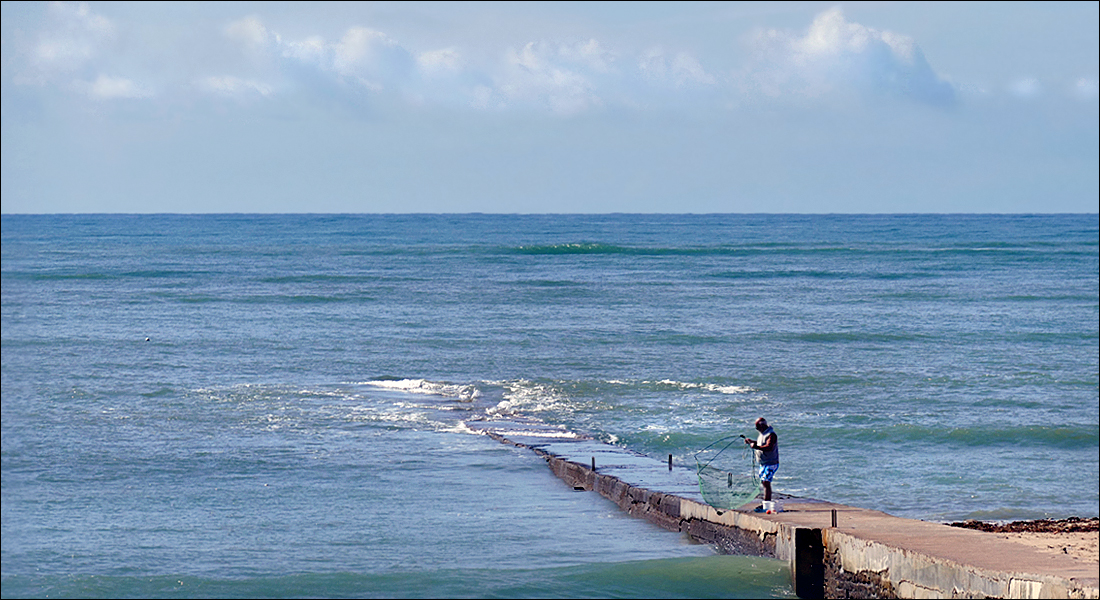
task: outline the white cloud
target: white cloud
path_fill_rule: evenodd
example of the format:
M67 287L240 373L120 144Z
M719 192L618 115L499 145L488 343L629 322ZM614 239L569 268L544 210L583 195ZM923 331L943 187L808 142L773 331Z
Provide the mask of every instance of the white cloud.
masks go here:
M332 52L330 45L322 38L318 36L312 36L299 41L288 41L281 44L281 56L295 59L301 62L313 64L320 66L325 64L332 59L327 58Z
M1077 80L1073 88L1073 93L1079 98L1087 100L1096 100L1100 94L1100 86L1097 79L1081 77Z
M201 79L196 83L200 88L212 93L239 98L257 94L261 96L269 96L274 92L273 87L257 80L244 79L229 75L225 76L214 76Z
M581 41L571 44L565 43L558 45L558 54L565 61L576 63L598 73L607 73L611 71L616 58L614 53L603 47L598 40L590 39L586 41Z
M420 71L428 75L451 74L456 73L461 70L463 63L463 59L457 49L453 48L445 48L437 50L424 52L416 56L416 61Z
M955 89L931 68L920 49L910 37L887 31L883 31L846 21L840 8L832 8L819 14L803 36L779 30L759 31L752 40L754 62L742 77L742 85L746 90L772 96L818 97L836 94L891 94L930 104L945 105L955 102Z
M1008 90L1014 95L1026 99L1034 98L1042 93L1042 87L1038 80L1034 78L1021 78L1011 83Z
M249 16L229 24L225 30L227 37L251 49L263 49L274 43L278 43L278 36L269 32L257 16Z
M333 44L333 54L332 67L335 72L345 77L356 79L370 89L380 90L393 87L410 72L415 62L411 54L394 40L382 32L359 26L348 29L339 42Z
M338 41L330 42L319 36L312 36L297 40L286 39L277 32L270 30L256 17L248 17L231 23L225 30L226 36L257 57L275 60L288 59L297 64L320 70L375 91L393 88L415 68L416 62L411 53L383 32L360 26L349 27ZM272 88L267 86L265 95L271 93ZM206 89L214 89L208 84Z
M99 70L115 70L102 64L110 62L109 50L116 37L116 26L110 19L94 13L86 3L53 2L48 6L46 27L39 33L37 42L30 52L29 70L13 79L20 84L54 85L98 101L147 98L155 96L152 89L124 76L94 75Z
M594 86L588 77L562 59L561 47L546 43L529 42L520 51L512 48L505 53L503 71L497 79L497 90L511 106L516 104L547 107L556 113L571 114L603 103L595 93Z
M95 81L80 86L91 98L100 100L147 98L153 95L152 91L128 79L120 77L111 77L104 75L99 75Z
M61 2L51 2L50 10L64 19L74 22L83 30L103 35L109 35L113 33L114 27L111 21L105 17L92 13L88 4L83 2L76 4Z
M679 52L670 58L665 55L663 49L655 47L644 52L638 62L638 67L642 74L649 80L672 84L678 87L690 83L708 85L716 84L716 78L705 71L700 63L691 55L685 52Z
M353 27L348 29L341 41L334 45L335 54L334 67L337 71L348 72L353 70L362 63L370 62L375 59L380 49L396 47L396 42L381 32L362 27Z
M537 109L568 115L606 105L650 106L673 102L711 102L720 94L747 96L811 98L833 95L895 95L933 104L950 104L962 93L932 70L912 38L847 21L838 7L818 14L806 31L761 30L752 40L753 59L732 81L728 74L707 71L707 59L676 48L651 47L641 52L624 53L595 38L549 39L507 48L436 47L426 51L405 46L384 31L359 25L345 27L336 39L313 36L288 39L255 15L232 20L207 34L221 34L223 43L204 47L205 55L183 44L177 50L186 69L134 72L132 67L142 61L118 60L115 25L83 4L55 4L50 6L51 24L26 48L40 67L19 75L39 73L38 83L51 83L101 99L152 97L153 92L135 81L156 81L158 96L170 99L173 90L246 98L273 98L288 90L322 90L321 94L390 94L402 101L487 108ZM1096 97L1086 86L1075 92L1084 97Z
M86 40L72 39L51 38L41 40L36 48L36 57L43 66L54 67L62 69L70 69L81 65L94 55L94 46Z
M48 79L53 73L73 71L82 67L100 52L100 48L115 36L115 27L109 19L93 13L86 3L75 4L54 2L49 5L50 26L41 33L33 52L33 59L40 71L37 77L41 80Z

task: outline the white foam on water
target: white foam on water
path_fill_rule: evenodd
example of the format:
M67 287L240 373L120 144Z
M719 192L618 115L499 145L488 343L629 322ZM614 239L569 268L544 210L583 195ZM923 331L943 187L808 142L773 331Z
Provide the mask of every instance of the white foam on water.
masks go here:
M668 379L654 381L643 381L642 383L650 385L660 385L667 386L683 390L699 390L730 395L751 393L758 390L747 386L725 385L710 383L704 383L684 382Z
M464 420L457 423L440 429L440 432L479 435L484 435L488 432L485 430L471 429Z
M424 379L402 379L400 380L373 380L359 383L364 385L409 393L432 395L455 398L463 400L471 400L481 396L481 391L473 384L454 384L428 381Z
M530 437L554 439L576 439L581 436L573 432L564 430L557 431L551 430L494 430L492 431L506 438L517 437Z
M571 408L568 397L552 385L534 382L527 380L518 380L503 383L505 390L503 400L487 411L490 415L505 414L514 414L521 411L544 411L559 410Z
M609 385L626 386L640 385L670 387L681 390L698 390L730 395L751 393L759 391L749 386L725 385L710 383L684 382L671 379L633 381L617 379L609 379L602 382Z

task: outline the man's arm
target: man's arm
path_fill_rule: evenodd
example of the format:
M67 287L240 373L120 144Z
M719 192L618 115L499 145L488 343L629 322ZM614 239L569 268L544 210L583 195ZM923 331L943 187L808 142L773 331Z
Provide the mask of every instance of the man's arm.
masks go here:
M759 445L754 440L751 444L752 448L766 452L774 449L776 445L777 435L773 432L767 436L763 445Z

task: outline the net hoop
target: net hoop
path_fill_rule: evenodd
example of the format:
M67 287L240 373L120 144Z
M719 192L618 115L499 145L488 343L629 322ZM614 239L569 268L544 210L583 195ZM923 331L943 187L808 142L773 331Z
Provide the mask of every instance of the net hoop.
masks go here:
M761 488L756 461L755 452L746 444L742 452L725 452L734 444L746 438L742 434L720 438L693 455L696 461L700 492L706 502L711 506L720 510L734 510L754 499L760 492ZM744 467L748 467L748 473L745 473Z

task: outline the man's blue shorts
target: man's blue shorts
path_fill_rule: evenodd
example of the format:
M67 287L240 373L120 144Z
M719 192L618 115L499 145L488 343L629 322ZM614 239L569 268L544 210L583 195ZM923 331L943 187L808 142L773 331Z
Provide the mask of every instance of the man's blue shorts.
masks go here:
M774 465L759 465L758 475L761 481L771 482L779 466L778 463Z

